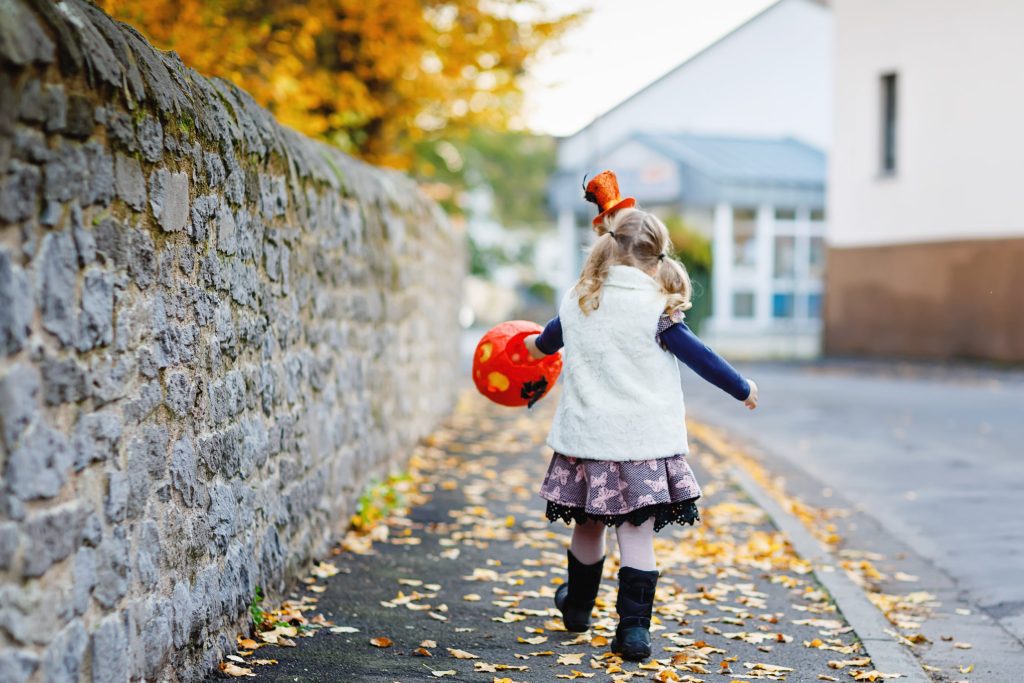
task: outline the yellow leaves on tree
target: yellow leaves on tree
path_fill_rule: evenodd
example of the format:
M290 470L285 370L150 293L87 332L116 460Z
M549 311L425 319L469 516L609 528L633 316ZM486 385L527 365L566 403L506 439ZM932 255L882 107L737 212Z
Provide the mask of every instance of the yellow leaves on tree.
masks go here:
M448 137L476 126L504 128L517 113L521 98L520 79L529 60L573 23L575 15L544 18L537 3L524 0L128 0L98 0L103 10L140 29L158 48L175 50L197 72L232 80L270 110L284 124L329 141L372 162L408 168L416 141L437 137L442 129Z

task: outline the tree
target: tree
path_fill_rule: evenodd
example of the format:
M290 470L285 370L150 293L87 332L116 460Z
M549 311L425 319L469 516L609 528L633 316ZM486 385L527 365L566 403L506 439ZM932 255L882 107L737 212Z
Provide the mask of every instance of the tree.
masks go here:
M556 165L556 142L551 136L519 131L499 131L477 128L454 140L426 141L417 145L416 161L411 171L419 177L430 178L448 188L448 194L436 197L451 214L460 212L460 191L483 185L488 186L493 191L495 219L508 228L545 228L551 219L547 201L548 180Z
M452 140L476 127L503 129L513 120L521 105L521 77L529 60L573 23L578 15L543 17L537 0L98 0L103 10L143 31L157 47L176 50L185 62L203 74L227 78L250 93L285 125L326 140L371 162L410 170L419 143L444 137Z

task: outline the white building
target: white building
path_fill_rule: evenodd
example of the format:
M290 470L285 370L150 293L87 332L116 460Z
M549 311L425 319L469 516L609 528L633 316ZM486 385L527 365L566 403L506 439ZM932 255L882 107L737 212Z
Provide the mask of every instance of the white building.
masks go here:
M1024 79L1024 2L1009 0L834 0L836 39L834 127L837 132L830 156L828 276L825 307L826 347L830 352L975 357L1024 362L1024 189Z
M566 260L561 279L562 291L573 283L581 267L582 247L592 239L590 223L595 207L582 201L582 177L610 167L619 176L621 190L661 214L675 213L714 240L714 270L712 317L702 335L727 353L749 355L809 355L817 352L819 335L820 259L815 258L823 251L824 156L831 142L831 14L826 4L812 0L781 0L592 122L582 130L559 141L558 168L550 189Z

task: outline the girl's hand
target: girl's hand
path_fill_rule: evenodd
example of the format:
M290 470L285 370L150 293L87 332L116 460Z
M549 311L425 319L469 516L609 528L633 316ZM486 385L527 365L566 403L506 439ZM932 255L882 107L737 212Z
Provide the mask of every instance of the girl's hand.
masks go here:
M547 354L541 351L536 345L535 341L539 334L534 334L524 338L524 343L532 359L537 360L544 358Z
M744 401L744 404L748 409L753 410L758 406L758 389L756 383L752 380L748 378L747 381L750 388L750 392L748 396Z

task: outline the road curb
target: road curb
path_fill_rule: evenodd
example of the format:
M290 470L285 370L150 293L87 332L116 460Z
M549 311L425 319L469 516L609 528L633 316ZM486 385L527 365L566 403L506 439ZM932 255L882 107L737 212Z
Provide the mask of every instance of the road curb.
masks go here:
M806 528L796 517L783 509L768 492L743 470L732 466L730 476L757 505L765 511L801 557L811 563L819 581L829 592L841 613L863 643L874 669L884 672L904 674L899 680L911 683L931 683L931 679L914 656L902 645L885 632L891 625L865 595L862 589L855 584L840 567L838 561Z

